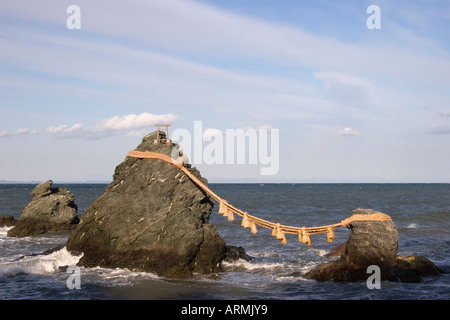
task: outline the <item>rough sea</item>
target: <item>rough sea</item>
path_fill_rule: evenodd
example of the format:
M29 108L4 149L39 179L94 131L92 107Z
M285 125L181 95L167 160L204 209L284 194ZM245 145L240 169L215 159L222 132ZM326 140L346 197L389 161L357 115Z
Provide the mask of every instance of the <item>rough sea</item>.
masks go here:
M365 281L346 283L318 282L314 280L305 280L302 275L319 264L331 260L326 255L330 250L347 241L350 231L343 227L336 229L334 243L327 243L325 234L311 236L311 247L298 242L296 235L287 235L287 244L283 244L272 236L270 230L259 227L256 235L243 228L239 217L231 222L217 213L218 207L217 203L210 218L228 245L243 247L253 259L250 263L243 260L233 263L224 263L224 271L213 278L196 274L192 279L168 279L159 277L151 273L133 272L126 269L83 268L75 269L59 268L65 266L74 266L80 257L70 255L64 248L46 255L40 253L64 244L69 234L64 232L21 238L6 237L8 228L0 228L0 300L93 300L141 299L158 300L379 300L448 300L450 296L450 273L432 277L424 277L421 283L381 282L380 289L369 289ZM210 188L217 194L235 206L254 215L271 221L294 226L318 226L336 223L350 216L351 211L359 207L377 210L390 215L399 230L399 255L423 255L445 271L450 272L450 184L210 184ZM13 215L18 218L22 210L31 200L31 191L36 184L1 184L0 189L0 215ZM66 187L75 194L79 215L102 194L106 184L57 184L62 187ZM76 274L78 278L78 288L72 285Z

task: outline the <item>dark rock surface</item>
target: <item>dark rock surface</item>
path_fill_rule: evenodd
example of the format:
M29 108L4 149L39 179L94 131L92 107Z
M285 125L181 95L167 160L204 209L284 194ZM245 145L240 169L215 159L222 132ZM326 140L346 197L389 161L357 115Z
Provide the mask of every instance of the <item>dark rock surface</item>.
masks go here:
M65 188L52 188L52 180L48 180L40 184L33 189L31 193L34 196L30 203L22 210L22 213L14 227L8 231L7 236L12 237L21 237L32 236L52 231L72 230L79 221L77 210L77 206L74 202L75 198L74 194Z
M107 186L104 192L84 213L79 224L67 241L67 249L73 253L84 253L78 264L87 267L127 268L132 270L153 272L160 276L181 278L190 276L194 273L206 274L221 271L221 261L225 258L227 250L224 240L219 236L214 225L208 222L213 206L211 199L181 171L173 165L158 159L140 159L129 157L116 167L112 182ZM157 152L170 156L175 145L168 140L162 139L160 143L155 144L156 132L146 136L135 150ZM207 182L196 169L186 165L187 169L201 180Z
M229 262L235 262L239 260L240 259L242 259L248 262L252 261L253 258L251 256L247 255L244 248L240 247L231 246L227 246L226 256L224 260L224 261Z
M351 232L348 240L345 245L341 245L330 253L328 256L336 256L342 253L339 259L327 262L310 271L303 276L306 278L321 281L348 282L362 280L366 280L371 275L367 273L367 268L371 265L375 265L380 268L381 276L381 280L397 281L404 282L418 282L422 280L421 276L438 275L444 272L431 262L431 261L424 257L407 256L409 257L397 256L398 246L398 232L393 221L354 221L351 225ZM351 214L369 214L376 212L369 209L356 209Z
M354 221L351 226L351 232L348 240L346 246L345 258L347 262L362 266L374 265L383 266L388 266L395 262L398 250L398 231L393 221ZM370 209L357 209L352 211L352 215L359 214L368 215L376 212Z
M11 215L3 215L5 216L0 216L0 227L9 227L14 226L17 222L17 220Z

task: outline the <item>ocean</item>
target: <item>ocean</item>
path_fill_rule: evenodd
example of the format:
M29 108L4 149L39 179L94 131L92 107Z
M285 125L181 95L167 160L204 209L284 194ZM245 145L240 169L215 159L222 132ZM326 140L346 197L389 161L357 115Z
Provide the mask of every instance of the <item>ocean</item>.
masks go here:
M381 282L380 289L369 289L365 281L346 283L320 282L303 279L302 275L316 266L333 258L326 257L327 253L338 245L347 241L350 231L344 227L336 229L333 243L326 242L326 234L311 236L311 247L299 242L296 236L287 234L287 245L272 237L269 229L258 228L258 233L253 234L247 229L242 228L240 218L231 222L217 213L218 207L216 203L210 219L228 245L242 247L254 259L249 262L243 260L233 263L224 263L224 271L213 277L197 275L189 279L168 279L159 277L152 273L132 272L126 269L84 268L73 269L59 268L65 266L74 266L79 258L68 253L64 247L46 255L38 254L64 244L69 236L67 232L50 233L32 237L18 238L6 237L8 227L0 228L0 300L7 300L355 300L448 300L450 296L450 273L439 276L424 277L421 283ZM351 212L358 207L374 209L390 215L399 230L399 255L423 255L445 271L450 271L450 184L218 184L210 183L209 187L218 195L240 209L267 220L293 226L318 226L336 223L350 216ZM18 219L22 209L32 200L31 191L36 184L1 184L0 189L0 215L13 215ZM60 187L66 187L75 194L79 215L103 193L106 184L54 184ZM77 275L78 287L71 286Z

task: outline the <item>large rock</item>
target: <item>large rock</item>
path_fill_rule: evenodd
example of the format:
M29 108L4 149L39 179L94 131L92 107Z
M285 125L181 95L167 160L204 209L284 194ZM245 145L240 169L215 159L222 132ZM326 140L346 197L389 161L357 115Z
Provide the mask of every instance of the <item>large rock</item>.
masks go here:
M221 271L221 261L225 258L227 250L224 241L218 234L214 225L207 223L213 207L211 199L178 168L162 160L156 159L140 159L129 157L116 167L112 182L106 188L103 195L87 208L78 226L68 239L67 250L78 254L83 253L78 265L89 267L127 268L133 270L152 272L165 277L188 277L195 273L206 274ZM162 143L154 144L156 132L145 136L136 150L157 152L170 156L175 145L163 138ZM203 182L207 183L196 169L186 165L187 169Z
M407 257L397 256L398 246L398 232L393 221L353 221L350 227L351 230L349 238L345 245L340 245L336 252L342 253L339 259L327 262L310 271L303 276L306 278L321 281L347 282L351 281L366 280L371 275L367 273L367 268L371 265L377 265L380 269L381 280L408 282L417 282L421 281L421 276L438 275L443 272L425 257L419 257L409 256ZM352 215L358 214L367 215L377 212L369 209L357 209L352 212ZM328 256L335 256L331 254Z
M350 235L346 245L346 251L343 257L350 263L361 266L377 265L381 267L385 265L388 266L395 262L398 249L398 231L393 221L356 221L352 222ZM360 214L366 216L377 212L370 209L358 209L352 211L352 215Z
M72 230L79 221L77 210L77 206L74 202L76 196L66 188L52 188L52 180L48 180L40 184L33 189L31 193L34 196L30 203L22 210L22 213L14 227L8 231L7 236L12 237L19 237L32 236L52 231Z

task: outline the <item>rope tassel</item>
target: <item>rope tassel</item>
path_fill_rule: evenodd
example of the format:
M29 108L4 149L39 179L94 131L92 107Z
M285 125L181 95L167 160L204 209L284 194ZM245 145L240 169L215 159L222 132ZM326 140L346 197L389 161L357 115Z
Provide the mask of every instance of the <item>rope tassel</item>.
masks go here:
M305 243L308 246L310 246L310 238L308 232L307 232L305 227L302 227L300 231L299 232L299 242Z
M334 238L335 238L333 230L331 228L327 228L327 242L331 243Z
M284 233L279 229L276 234L276 238L279 240L282 240L284 237Z
M223 215L224 213L225 215L226 209L226 204L227 204L226 200L221 200L220 203L219 209L218 213Z
M233 211L227 207L226 208L226 212L225 216L227 216L229 221L233 221L234 219Z
M227 217L229 221L233 221L234 219L233 211L228 207L228 203L227 201L222 199L220 202L219 210L218 213L221 214L225 217Z
M279 241L280 239L282 244L286 244L287 242L285 236L286 235L282 232L281 227L279 223L277 223L275 227L275 228L272 229L272 236L275 236Z
M275 236L276 238L280 224L278 222L275 227L275 228L272 229L272 236Z
M245 212L244 215L241 225L245 228L247 228L251 227L251 225L249 221L247 212Z
M257 232L256 224L252 221L251 224L251 232L254 234L258 233Z

